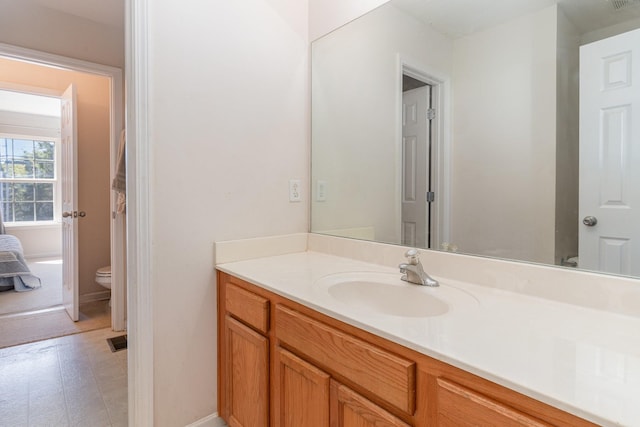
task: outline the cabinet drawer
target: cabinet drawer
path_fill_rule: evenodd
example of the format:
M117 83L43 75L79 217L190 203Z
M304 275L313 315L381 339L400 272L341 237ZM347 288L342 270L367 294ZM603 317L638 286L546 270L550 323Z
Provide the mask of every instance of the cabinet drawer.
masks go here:
M413 414L415 409L415 363L397 356L357 338L308 317L281 305L275 305L275 329L277 338L308 358L315 364L358 385L372 394L384 400L408 414Z
M261 332L266 334L269 329L269 300L265 298L241 288L231 283L226 283L225 302L226 311L234 316L234 317Z
M470 427L480 425L497 425L507 427L547 427L551 425L523 413L468 388L442 378L437 378L437 426L447 426Z

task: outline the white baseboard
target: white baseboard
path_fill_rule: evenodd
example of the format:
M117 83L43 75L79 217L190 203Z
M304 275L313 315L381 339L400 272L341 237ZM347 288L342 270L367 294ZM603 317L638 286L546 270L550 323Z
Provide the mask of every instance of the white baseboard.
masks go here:
M55 259L62 258L62 254L58 252L45 252L29 253L25 252L24 254L24 258L29 261L36 261L42 259Z
M219 417L217 412L212 414L193 423L185 427L226 427L227 425L222 418Z
M106 291L101 291L89 293L81 295L80 294L79 302L80 304L97 301L106 300L110 299L111 297L111 292L108 290L104 290Z

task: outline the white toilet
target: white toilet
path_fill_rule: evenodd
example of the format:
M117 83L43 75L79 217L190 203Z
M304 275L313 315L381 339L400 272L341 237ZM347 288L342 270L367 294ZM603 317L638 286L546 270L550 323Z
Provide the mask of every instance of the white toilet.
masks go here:
M107 289L111 289L111 266L107 266L105 267L99 268L96 272L95 278L95 282L100 285ZM109 302L109 307L111 304L111 299Z

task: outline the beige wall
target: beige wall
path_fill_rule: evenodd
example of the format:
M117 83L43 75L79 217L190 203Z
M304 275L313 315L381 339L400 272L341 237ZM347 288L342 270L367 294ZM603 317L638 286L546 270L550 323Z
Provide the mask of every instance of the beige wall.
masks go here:
M78 207L87 213L86 217L79 220L79 271L81 295L105 290L93 282L96 269L110 264L110 137L109 82L108 78L82 73L62 70L0 58L0 80L9 83L52 89L61 93L72 83L76 85L78 106Z

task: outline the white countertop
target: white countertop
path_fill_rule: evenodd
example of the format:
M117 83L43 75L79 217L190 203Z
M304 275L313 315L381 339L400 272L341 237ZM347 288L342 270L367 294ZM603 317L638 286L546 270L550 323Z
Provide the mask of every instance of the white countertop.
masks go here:
M527 395L598 424L609 426L640 426L640 318L582 307L518 293L436 277L441 283L441 288L416 287L422 292L452 292L465 293L464 303L454 305L447 313L433 317L410 317L373 314L337 301L315 283L326 275L344 272L379 272L401 276L397 269L317 252L300 252L218 264L218 269L343 321Z

